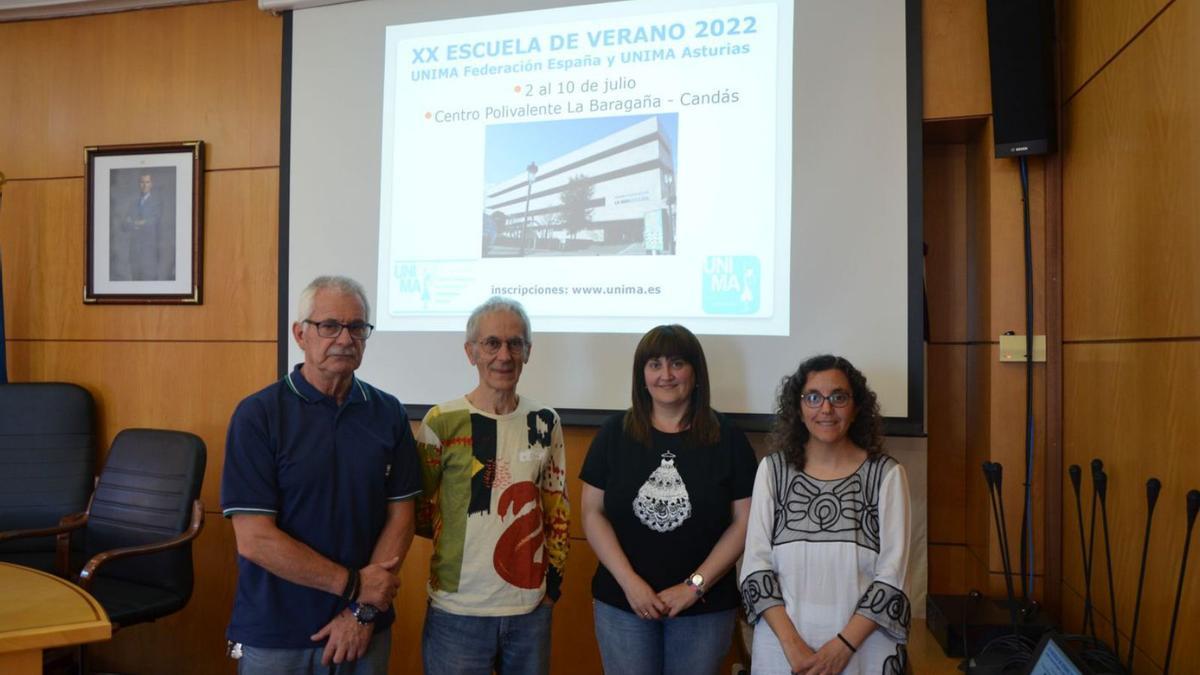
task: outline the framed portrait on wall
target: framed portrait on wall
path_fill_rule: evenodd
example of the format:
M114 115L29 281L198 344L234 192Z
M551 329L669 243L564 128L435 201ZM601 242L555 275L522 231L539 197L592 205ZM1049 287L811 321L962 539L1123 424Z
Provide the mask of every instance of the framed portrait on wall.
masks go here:
M204 149L202 140L185 142L138 145L94 146L85 148L87 191L87 241L84 303L149 304L202 304L202 238Z

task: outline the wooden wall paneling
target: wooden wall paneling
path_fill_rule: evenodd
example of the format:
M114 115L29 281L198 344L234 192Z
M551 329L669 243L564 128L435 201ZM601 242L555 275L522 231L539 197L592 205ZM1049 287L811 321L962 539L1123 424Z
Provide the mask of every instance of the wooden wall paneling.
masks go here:
M1067 104L1063 114L1065 128L1063 194L1064 340L1152 338L1200 335L1200 265L1200 193L1195 188L1200 182L1200 93L1194 85L1200 62L1200 7L1194 0L1172 3L1128 48Z
M967 579L967 558L968 552L965 545L931 543L928 548L929 568L929 593L934 594L949 594L964 595L972 589Z
M925 278L931 342L962 342L966 340L966 257L967 216L966 188L967 176L966 149L964 144L925 145L924 152L924 237L927 250L925 257Z
M192 598L182 611L153 623L141 624L117 631L110 642L89 645L88 652L93 670L138 673L232 673L236 671L235 662L225 657L225 633L233 601L237 574L234 555L235 549L232 525L218 513L208 513L203 531L193 543L193 563L195 571L195 583Z
M1010 330L1019 335L1025 334L1025 292L1023 230L1023 204L1017 159L993 159L988 160L990 207L987 229L989 239L988 260L991 297L990 302L990 327L986 340L997 341L1000 334ZM1034 298L1034 334L1045 334L1045 199L1043 162L1040 157L1029 160L1029 188Z
M219 489L227 425L234 408L241 399L275 380L275 343L81 342L10 341L10 378L14 381L63 381L76 383L90 391L96 402L97 422L96 437L102 456L118 431L132 427L168 428L189 431L200 436L207 444L207 463L202 495L207 512L219 512Z
M1068 459L1064 456L1064 480L1061 491L1063 515L1062 544L1062 555L1060 596L1061 610L1060 615L1063 629L1070 632L1079 632L1082 627L1082 600L1084 592L1083 553L1079 531L1079 518L1075 502L1074 492L1067 476ZM1070 463L1079 463L1083 472L1080 502L1082 509L1083 535L1086 539L1089 525L1090 493L1087 464L1074 459ZM1071 608L1066 600L1071 593L1077 593L1081 604L1076 608ZM1076 620L1071 621L1071 616L1074 611Z
M1101 387L1100 392L1115 392L1118 385L1118 366L1115 351L1091 345L1064 345L1064 451L1063 464L1079 464L1083 474L1081 490L1085 537L1091 532L1091 496L1093 489L1090 474L1090 461L1097 456L1111 462L1110 442L1097 436L1101 429L1107 434L1112 428L1110 415L1115 413L1116 397L1097 409L1083 408L1088 403L1080 399L1082 386ZM1081 560L1082 554L1077 541L1078 520L1069 535L1064 530L1064 537L1070 537L1072 545L1064 547L1063 581L1064 615L1069 615L1069 592L1073 589L1083 595L1084 578ZM1104 601L1107 607L1107 592L1103 580L1102 530L1097 519L1096 540L1101 545L1094 550L1101 555L1093 558L1096 572L1093 576L1093 593L1103 595L1094 602ZM1079 425L1096 425L1096 434L1079 435ZM1064 488L1064 495L1069 494L1073 503L1073 495ZM1074 504L1066 506L1074 514ZM1114 488L1117 478L1111 476Z
M279 285L278 255L279 217L278 210L279 168L206 173L205 263L204 294L205 313L188 321L173 322L185 332L194 330L209 339L277 341L278 308L275 290ZM173 327L169 339L176 339L178 328Z
M83 295L86 230L86 190L83 179L13 181L7 187L0 222L0 245L5 253L5 286L9 301L6 308L10 339L138 340L276 340L276 296L270 289L277 287L278 211L278 169L206 172L204 243L203 305L193 306L84 305Z
M979 589L988 597L1002 600L1007 598L1006 582L1002 569L998 568L988 572L985 583ZM1031 595L1040 602L1046 595L1045 575L1038 574L1034 576L1031 591ZM1021 585L1019 571L1015 566L1012 572L1012 580L1015 597L1021 597ZM1016 553L1015 548L1013 554L1015 559Z
M1004 469L1002 487L1012 569L1017 572L1020 568L1021 521L1024 503L1025 449L1026 437L1025 416L1026 376L1024 364L1000 363L998 345L991 345L989 358L992 375L991 416L993 423L990 433L991 461L1001 463ZM1035 575L1044 573L1046 531L1044 525L1046 485L1045 476L1045 368L1038 363L1034 369L1034 448L1032 506L1033 540L1035 557L1033 567ZM991 571L1002 570L998 534L993 526ZM979 481L984 481L980 471Z
M1144 622L1139 624L1137 645L1132 672L1138 675L1147 675L1151 673L1161 673L1165 654L1165 647L1161 652L1147 651L1144 639L1146 635ZM1077 632L1083 624L1083 596L1081 591L1065 586L1061 589L1065 598L1061 620L1063 632ZM1111 643L1112 625L1106 616L1094 616L1097 636ZM1127 657L1129 623L1124 623L1118 633L1122 642L1122 663ZM1180 647L1185 640L1177 633L1176 650L1172 658L1172 666L1178 666L1183 662L1180 657ZM1194 666L1193 667L1173 668L1173 672L1194 672ZM1143 607L1143 620L1146 615Z
M1081 582L1078 587L1065 581L1061 588L1064 599L1062 612L1060 616L1060 629L1069 633L1083 633L1083 625L1084 593ZM1075 553L1076 563L1078 558L1078 553ZM1067 567L1064 563L1064 575ZM1082 572L1078 577L1082 581ZM1098 628L1097 635L1101 634Z
M964 575L968 588L972 590L977 590L985 594L989 593L990 575L985 558L980 557L978 549L966 546Z
M592 440L597 432L595 427L564 426L564 435L567 452L567 492L571 507L569 532L571 537L583 539L584 535L581 518L581 511L582 481L578 478Z
M991 113L990 81L986 24L986 0L924 0L922 9L923 93L923 119L937 119L986 115Z
M0 23L0 90L7 93L0 100L0 151L9 179L83 176L83 147L90 145L139 143L201 139L208 143L208 168L278 166L282 19L259 10L251 0L57 19Z
M562 596L555 607L552 630L551 669L553 673L567 673L585 675L601 675L603 671L598 647L596 642L592 606L591 581L599 561L585 539L572 539Z
M757 460L761 461L762 458L773 452L770 439L770 434L767 432L750 432L746 434L747 439L754 451Z
M928 536L931 544L966 544L966 521L967 481L974 477L974 468L967 460L967 347L963 345L941 345L929 344L927 348L928 438L927 449L929 466L936 469L928 474ZM935 570L931 568L931 587Z
M934 145L963 145L973 142L982 127L991 116L973 116L968 117L933 120L926 120L923 124L923 141L926 147Z
M1004 585L986 485L979 469L983 461L999 461L1006 465L1005 501L1014 565L1018 564L1024 461L1024 373L1019 366L1002 367L998 360L998 336L1005 331L1025 333L1022 199L1017 161L994 159L986 28L986 1L935 0L924 4L926 119L950 118L947 139L958 146L954 150L926 147L925 198L930 247L946 237L947 215L962 209L964 225L961 241L951 240L953 249L961 251L958 261L940 261L932 253L927 259L927 279L940 279L940 274L962 275L965 287L961 295L939 296L945 287L929 291L933 341L962 342L964 443L963 476L964 583L1002 597ZM1043 163L1036 159L1030 161L1030 207L1033 233L1035 334L1046 334L1045 209L1056 208L1057 195L1047 195ZM933 393L946 386L943 377L960 377L931 346L929 354L930 418L930 462L936 461L946 437L958 432L938 419L933 398L954 393ZM1044 572L1044 486L1035 482L1035 573ZM1045 449L1045 376L1041 373L1035 383L1035 407L1038 411L1038 449ZM938 302L954 310L946 333L934 328ZM945 526L931 501L931 533ZM1044 459L1038 459L1036 480L1044 480ZM983 123L959 124L957 118L981 117ZM1044 593L1042 579L1035 579L1035 592ZM944 498L939 490L932 490L932 501ZM959 146L962 152L962 172L957 171Z
M988 494L981 467L983 462L991 460L990 430L992 425L990 345L968 345L966 352L966 399L965 528L966 542L973 556L984 563L989 560L991 517Z
M64 333L62 313L70 306L83 304L84 251L86 246L85 201L82 178L39 181L9 181L4 188L3 206L0 210L0 251L4 254L3 279L6 299L5 316L8 340L41 338L45 332L60 336Z
M958 663L962 659L953 659L945 655L932 633L927 629L925 620L914 617L909 634L909 640L907 647L912 672L924 675L959 675Z
M1076 93L1064 108L1063 205L1063 300L1064 464L1086 465L1093 456L1104 459L1109 475L1110 534L1125 545L1114 549L1115 617L1124 634L1130 627L1145 508L1144 481L1153 474L1165 482L1156 513L1139 634L1139 672L1157 672L1163 659L1184 528L1183 494L1200 483L1193 452L1200 430L1193 412L1200 348L1193 338L1200 333L1200 281L1193 264L1200 250L1194 189L1198 170L1200 97L1185 83L1193 80L1200 54L1196 45L1200 14L1195 2L1137 2L1120 8L1079 3L1063 15L1068 60L1102 43L1123 50ZM1194 574L1185 585L1173 671L1190 672L1200 668L1200 646L1180 637L1200 623ZM1078 543L1064 546L1063 612L1078 625L1082 607L1083 583ZM1107 566L1098 562L1093 578L1101 635L1108 635ZM1065 521L1074 521L1074 496L1063 499ZM1134 36L1152 14L1160 11L1140 35ZM1088 344L1094 340L1120 340L1113 343Z
M416 536L400 571L401 583L394 604L396 619L392 629L392 645L388 671L394 673L422 673L421 634L427 607L427 585L432 547L431 540Z
M1070 98L1094 75L1127 44L1166 6L1175 0L1124 0L1120 2L1097 2L1093 0L1066 0L1059 3L1061 19L1063 74L1063 100Z
M1118 623L1126 633L1130 627L1145 519L1145 481L1153 475L1164 482L1157 506L1146 577L1138 644L1159 660L1164 654L1185 529L1185 495L1187 490L1200 488L1200 464L1195 461L1196 440L1200 438L1200 421L1195 414L1195 402L1200 399L1200 343L1189 341L1064 345L1064 463L1086 466L1094 456L1103 459L1109 478L1109 523L1112 540ZM1180 638L1200 628L1200 577L1190 573L1184 587L1173 672L1193 672L1200 668L1200 642ZM1072 593L1083 594L1078 543L1073 542L1064 547L1064 605L1072 604ZM1092 586L1099 613L1110 618L1105 564L1096 562ZM1085 517L1091 479L1085 478Z
M252 1L227 2L61 19L0 24L0 118L0 157L10 180L0 221L0 246L5 251L10 374L14 381L60 380L81 383L97 398L97 442L103 452L119 429L135 426L185 429L199 434L209 447L203 494L208 523L195 545L196 589L190 605L170 619L121 631L113 642L92 649L96 666L126 672L232 673L233 664L223 657L223 635L231 607L236 570L231 526L219 516L219 490L226 426L237 401L275 379L279 131L282 20L260 11ZM204 306L83 306L82 301L86 225L83 147L89 145L191 140L207 142Z
M1047 534L1045 552L1046 595L1041 598L1045 608L1053 617L1061 614L1061 595L1063 532L1069 521L1064 520L1061 497L1066 472L1062 460L1062 212L1061 204L1062 168L1061 154L1045 157L1044 166L1046 204L1045 213L1045 306L1046 362L1044 366L1045 422L1043 426L1045 443L1044 460L1045 513L1044 526ZM1058 124L1061 129L1061 113Z
M991 329L992 302L990 252L991 243L990 230L992 181L990 177L994 151L992 122L989 116L973 138L966 144L967 158L966 205L967 209L966 242L966 274L967 280L966 303L966 326L967 340L973 343L988 342L997 340Z

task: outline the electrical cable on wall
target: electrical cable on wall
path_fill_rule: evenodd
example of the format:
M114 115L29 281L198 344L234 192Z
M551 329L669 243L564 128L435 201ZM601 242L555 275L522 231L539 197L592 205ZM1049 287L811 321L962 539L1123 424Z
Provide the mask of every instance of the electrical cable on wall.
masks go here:
M1056 148L1056 116L1054 64L1054 2L1050 0L987 0L989 66L993 109L994 150L997 158L1016 157L1019 161L1024 223L1026 414L1024 499L1020 543L1020 569L1022 598L1027 607L1032 602L1035 557L1032 516L1032 484L1034 476L1033 359L1034 328L1033 311L1033 261L1028 179L1028 156L1052 154Z
M1027 157L1023 155L1018 158L1019 163L1023 208L1023 229L1024 251L1026 340L1025 353L1026 377L1026 424L1024 502L1022 519L1021 556L1022 595L1026 605L1031 599L1034 570L1034 546L1032 520L1032 496L1034 444L1033 377L1034 304L1033 293L1033 264Z

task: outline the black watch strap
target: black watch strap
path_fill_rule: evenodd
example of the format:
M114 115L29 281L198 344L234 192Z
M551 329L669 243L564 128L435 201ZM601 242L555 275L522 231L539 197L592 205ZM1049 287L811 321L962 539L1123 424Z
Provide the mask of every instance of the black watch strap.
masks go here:
M373 606L368 604L352 603L349 608L357 622L361 625L373 624L378 617L380 610Z

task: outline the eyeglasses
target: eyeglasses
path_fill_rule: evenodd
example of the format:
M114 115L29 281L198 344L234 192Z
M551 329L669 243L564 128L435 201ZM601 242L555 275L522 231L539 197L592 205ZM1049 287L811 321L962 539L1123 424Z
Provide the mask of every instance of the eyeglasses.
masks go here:
M500 350L502 345L507 344L510 354L524 354L528 344L523 338L517 337L502 340L494 336L490 336L476 342L487 355L496 355Z
M357 340L366 340L372 334L374 327L371 323L358 321L347 323L343 323L333 320L314 321L306 319L301 322L316 326L318 336L325 338L337 338L341 334L343 329L348 329L350 336Z
M847 406L852 400L852 393L841 391L836 391L828 395L824 395L816 391L810 391L801 395L801 401L806 407L815 409L821 407L826 400L835 408L842 408Z

